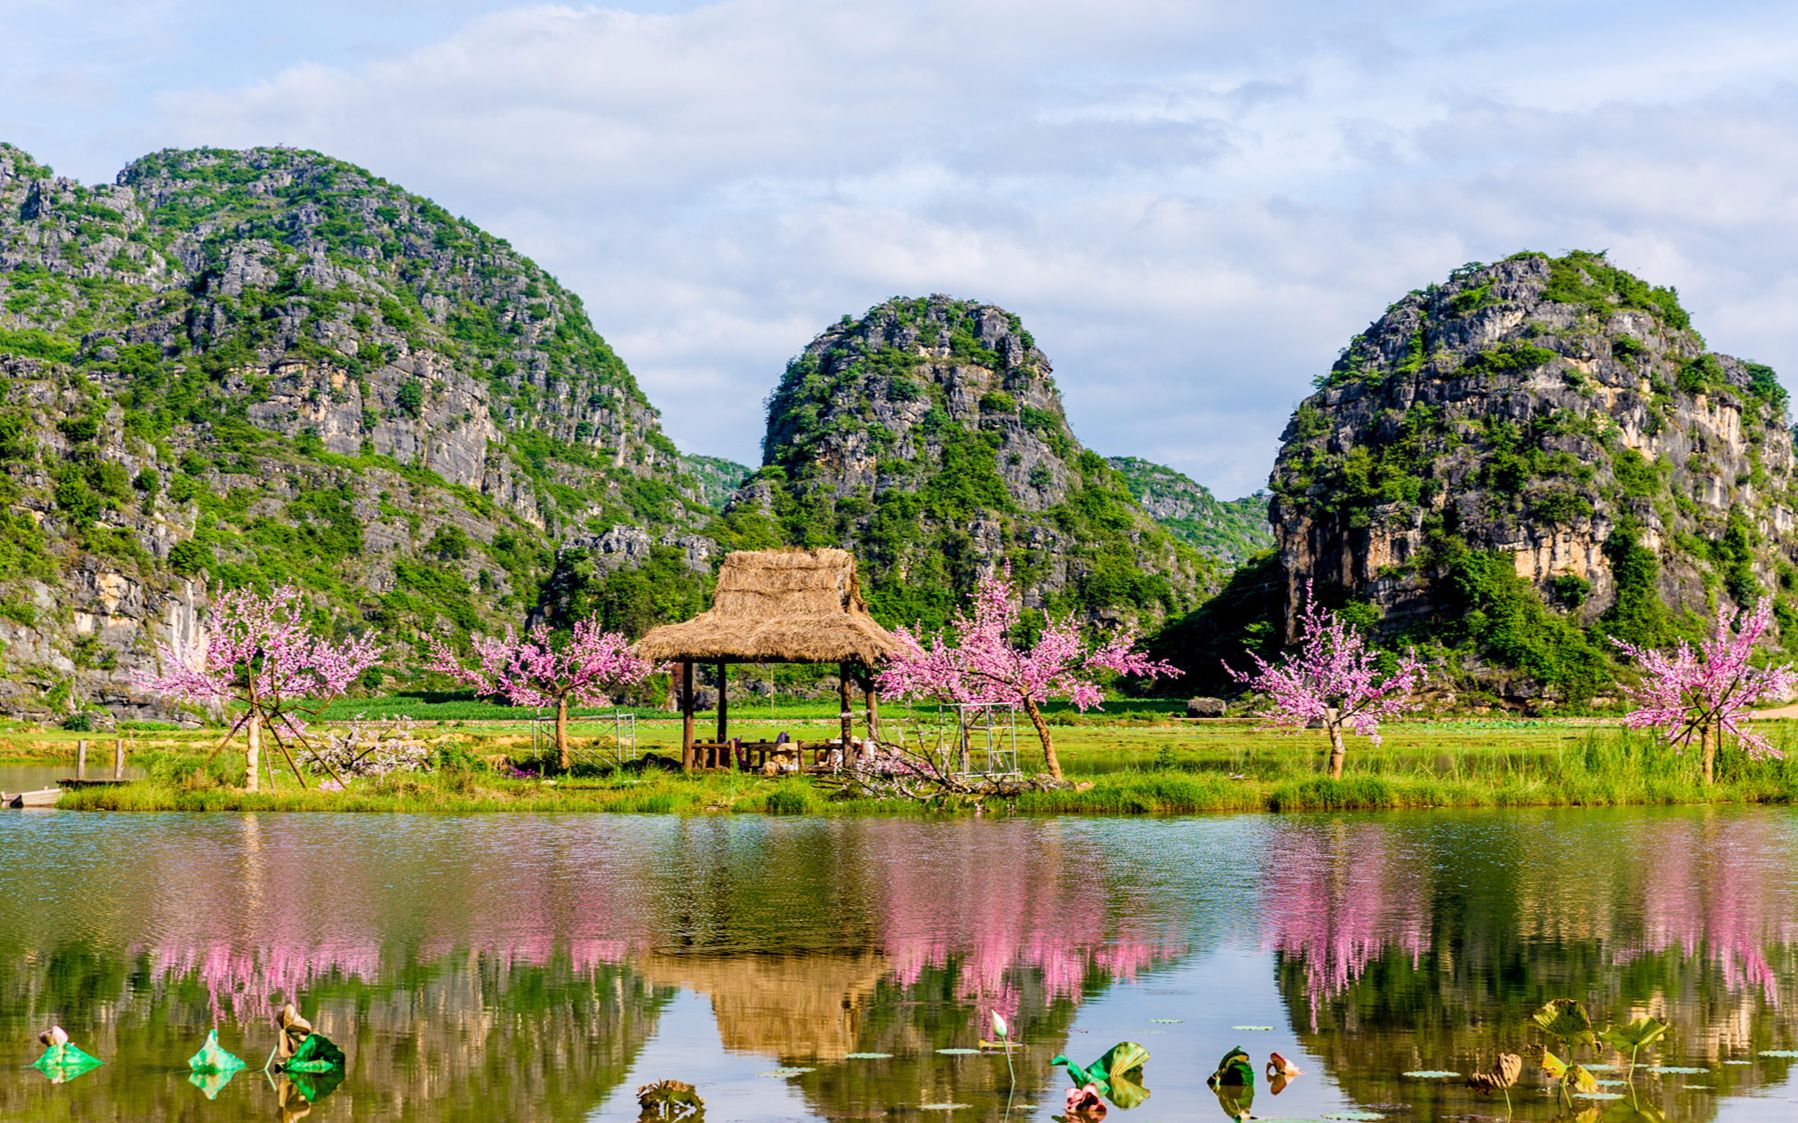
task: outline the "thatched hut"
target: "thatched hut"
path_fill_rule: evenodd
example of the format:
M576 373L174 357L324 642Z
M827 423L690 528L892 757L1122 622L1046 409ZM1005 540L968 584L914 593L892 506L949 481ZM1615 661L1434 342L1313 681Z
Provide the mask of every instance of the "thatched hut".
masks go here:
M840 674L842 744L846 753L852 742L851 683L860 680L866 692L867 737L876 735L877 703L871 676L877 660L896 648L896 638L871 617L861 596L854 557L841 549L738 551L727 556L719 573L712 607L693 619L654 628L636 644L637 654L652 661L680 663L684 767L694 767L693 707L693 666L697 661L717 664L718 680L717 746L728 742L727 666L731 663L836 663Z

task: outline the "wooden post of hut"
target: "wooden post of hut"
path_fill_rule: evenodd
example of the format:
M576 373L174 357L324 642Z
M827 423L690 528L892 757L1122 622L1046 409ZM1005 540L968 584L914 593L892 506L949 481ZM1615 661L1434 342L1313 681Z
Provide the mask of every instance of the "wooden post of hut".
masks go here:
M839 671L840 734L846 760L852 755L854 678L866 683L869 741L877 735L876 704L870 670L898 647L897 639L871 617L861 596L853 556L838 549L737 551L727 556L719 572L712 606L692 620L655 627L634 646L639 657L658 663L681 662L687 687L683 697L684 763L693 767L691 664L704 661L719 664L718 742L728 740L727 663L782 663L837 664Z
M865 681L865 712L866 742L870 747L878 743L878 695L871 672Z
M694 678L692 661L682 660L681 665L681 706L683 721L682 750L682 769L690 772L693 765L694 699Z
M839 665L840 724L840 732L843 760L846 764L856 759L856 754L852 751L853 719L850 664L846 662Z
M727 663L721 660L717 664L717 710L715 743L721 746L728 742L728 733ZM724 750L719 748L718 753L722 754Z

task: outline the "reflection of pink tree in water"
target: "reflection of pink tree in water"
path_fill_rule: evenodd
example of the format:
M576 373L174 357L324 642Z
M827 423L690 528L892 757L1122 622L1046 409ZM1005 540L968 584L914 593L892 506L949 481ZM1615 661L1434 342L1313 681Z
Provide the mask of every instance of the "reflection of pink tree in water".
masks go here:
M974 825L982 837L978 847L952 843L928 854L915 851L918 833L871 823L881 880L876 934L901 986L915 984L926 969L955 969L957 997L975 1006L982 1027L990 1010L1017 1022L1023 990L1039 991L1044 1001L1077 1001L1094 974L1116 981L1133 981L1141 971L1185 952L1172 922L1125 918L1107 904L1111 897L1098 856L1062 842L1026 825Z
M1432 942L1429 920L1430 885L1427 865L1403 862L1397 855L1384 827L1370 823L1354 825L1331 824L1280 831L1270 849L1265 868L1281 871L1279 876L1266 878L1267 894L1262 907L1265 945L1302 963L1314 1024L1319 1003L1342 993L1378 958L1394 947L1408 954L1416 966Z
M651 887L619 865L590 865L540 846L531 861L519 862L509 847L466 845L455 855L455 891L442 892L440 863L427 851L403 859L369 852L351 858L311 841L307 827L290 819L269 822L245 818L232 850L234 867L222 878L212 851L167 852L157 880L183 886L183 893L150 898L158 940L144 950L162 979L195 978L206 985L216 1020L263 1021L277 998L296 1001L321 983L351 979L377 983L399 954L425 964L467 950L500 967L565 964L587 974L652 944L653 912L645 902ZM420 936L414 943L394 928L399 916ZM466 826L458 834L465 844L481 826ZM395 900L393 887L409 885L412 891ZM497 826L498 835L517 834Z
M1758 990L1771 1005L1781 1005L1779 973L1769 961L1769 950L1798 944L1798 899L1790 885L1788 844L1771 830L1772 824L1761 816L1715 821L1657 824L1645 883L1641 941L1620 950L1619 958L1625 962L1640 954L1655 954L1677 947L1688 959L1704 958L1718 965L1728 991Z

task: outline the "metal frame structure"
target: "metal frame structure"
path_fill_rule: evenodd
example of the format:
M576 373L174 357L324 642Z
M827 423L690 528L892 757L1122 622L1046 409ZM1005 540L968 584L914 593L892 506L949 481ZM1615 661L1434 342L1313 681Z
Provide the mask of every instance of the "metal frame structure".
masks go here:
M614 727L613 744L609 753L605 748L592 745L581 746L571 736L569 746L571 763L586 761L603 766L623 767L626 763L637 759L638 753L635 712L620 709L592 720L603 720L609 716ZM533 758L540 758L553 752L555 747L555 716L540 713L531 720Z

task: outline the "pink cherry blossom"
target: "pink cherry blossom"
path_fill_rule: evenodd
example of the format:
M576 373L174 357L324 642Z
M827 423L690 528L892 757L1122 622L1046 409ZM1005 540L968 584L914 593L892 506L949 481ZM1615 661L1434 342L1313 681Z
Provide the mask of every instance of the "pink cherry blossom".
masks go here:
M1719 607L1712 636L1695 650L1684 639L1670 652L1650 650L1613 638L1618 648L1637 661L1643 673L1639 685L1626 689L1638 706L1623 719L1626 727L1656 729L1672 744L1683 747L1698 741L1706 783L1714 780L1714 761L1725 736L1734 733L1741 748L1753 759L1783 756L1780 750L1742 724L1742 715L1760 699L1787 691L1794 683L1791 663L1759 668L1749 664L1756 646L1772 621L1772 601L1764 597L1752 611L1732 615L1727 607Z
M1012 638L1018 627L1020 612L1008 568L982 577L972 598L972 614L958 609L950 630L926 637L905 626L896 630L901 649L886 661L876 677L881 691L899 697L925 697L953 703L1019 705L1032 720L1043 746L1046 763L1053 778L1062 778L1051 735L1039 711L1041 702L1064 697L1082 711L1102 705L1104 694L1096 676L1105 673L1151 678L1181 674L1172 664L1152 659L1136 649L1136 632L1126 628L1092 642L1083 637L1073 614L1047 622L1035 643L1027 647L1014 646Z
M595 616L576 622L566 642L556 643L547 625L539 624L522 637L508 626L504 637L475 637L473 644L476 665L470 668L440 640L433 639L430 667L473 688L478 695L503 698L515 705L556 708L556 743L560 769L567 770L571 764L566 731L569 705L610 705L614 691L640 683L656 668L634 654L624 634L604 631Z
M1340 779L1345 751L1341 733L1345 727L1379 745L1381 721L1418 708L1414 695L1427 677L1423 663L1408 651L1391 673L1381 674L1379 651L1368 646L1362 634L1344 622L1338 614L1318 604L1308 581L1300 608L1298 635L1273 665L1251 652L1255 673L1239 672L1225 664L1228 675L1266 697L1265 717L1271 724L1293 730L1321 724L1331 740L1330 776Z
M362 673L379 662L386 650L371 634L336 642L316 632L304 619L305 601L296 586L281 586L265 597L247 588L225 592L214 601L209 632L198 646L180 649L158 644L159 673L140 677L137 684L164 697L198 703L239 703L245 710L230 732L249 727L251 734L249 787L256 788L255 757L259 730L266 728L273 734L303 785L286 740L306 749L303 718L316 711L318 705L345 692Z

